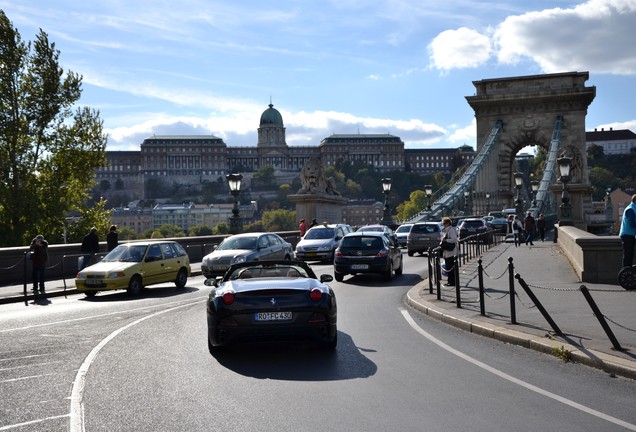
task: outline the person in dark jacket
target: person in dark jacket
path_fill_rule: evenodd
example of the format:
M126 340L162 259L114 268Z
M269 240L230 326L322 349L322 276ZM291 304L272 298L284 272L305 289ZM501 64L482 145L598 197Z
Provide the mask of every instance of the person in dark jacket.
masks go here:
M530 211L528 211L526 216L524 220L524 228L526 235L525 245L529 245L527 244L533 245L533 241L536 225L535 219Z
M542 242L544 241L545 235L546 223L544 214L540 214L538 219L537 222L537 228Z
M96 227L93 227L88 234L84 236L83 241L81 247L81 251L84 255L80 269L81 270L91 264L94 257L99 251L99 239Z
M43 295L45 292L45 270L48 259L48 242L45 240L43 235L37 235L32 241L30 246L32 265L33 292L37 293L39 286L39 290Z
M111 225L111 226L107 235L106 234L107 250L108 252L112 251L114 248L118 246L118 239L117 226L115 225Z

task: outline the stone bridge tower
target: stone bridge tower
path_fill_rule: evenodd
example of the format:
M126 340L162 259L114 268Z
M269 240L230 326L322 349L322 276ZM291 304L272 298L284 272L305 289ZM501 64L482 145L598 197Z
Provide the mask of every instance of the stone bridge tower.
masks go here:
M481 170L475 182L474 199L483 201L488 193L490 210L513 207L515 159L518 152L526 146L539 146L549 151L557 115L563 117L560 139L560 154L565 153L572 158L571 180L568 184L572 208L571 215L575 225L585 229L585 213L591 212L591 188L588 177L585 128L585 119L588 107L595 97L596 88L584 86L589 77L589 72L569 72L563 73L482 80L473 82L476 89L476 95L465 97L475 113L477 129L477 152L481 149L489 133L498 120L503 121L503 130L489 159L489 166ZM552 185L555 203L560 204L561 184Z

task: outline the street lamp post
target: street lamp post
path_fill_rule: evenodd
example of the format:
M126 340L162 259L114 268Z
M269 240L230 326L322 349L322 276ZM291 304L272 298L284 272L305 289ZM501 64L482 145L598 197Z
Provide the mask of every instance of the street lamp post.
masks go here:
M433 191L432 189L432 185L425 185L425 192L427 200L427 210L430 211L431 211L431 199Z
M487 192L485 193L486 205L486 212L487 216L489 214L490 202L490 196L491 196L489 192Z
M242 220L239 213L238 200L238 196L240 191L242 176L243 175L234 173L225 175L229 185L230 192L233 197L234 202L233 204L232 215L230 218L230 234L238 234L242 232Z
M567 184L570 180L571 158L564 156L556 160L559 166L560 178L563 185L560 210L561 210L559 225L563 226L572 225L571 214L571 207L569 195L567 188Z
M539 183L537 180L533 180L531 181L532 195L532 204L534 208L535 206L536 208L537 204L536 198L539 187Z
M393 228L395 224L392 219L391 214L389 203L389 196L391 188L391 178L382 178L382 186L385 199L383 217L380 223L387 226Z
M517 215L522 215L523 211L521 198L520 193L523 183L523 174L517 171L514 175L514 179L516 192L515 205Z
M464 191L464 205L465 209L464 210L466 214L470 214L469 208L470 210L469 202L470 192L468 191Z

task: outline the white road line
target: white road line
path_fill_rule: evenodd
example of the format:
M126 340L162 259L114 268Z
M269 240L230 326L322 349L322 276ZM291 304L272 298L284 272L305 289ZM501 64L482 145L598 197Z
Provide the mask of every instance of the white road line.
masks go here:
M620 426L632 431L636 431L636 425L624 421L598 411L538 387L514 377L467 355L460 351L453 348L422 329L417 324L405 309L399 308L405 319L413 329L443 349L489 372L513 383L544 396L548 397L576 409Z
M166 305L183 303L184 302L189 302L188 304L199 302L203 299L199 297L199 298L176 301L158 305L153 305L113 312L79 318L69 319L26 326L0 330L0 333L22 330L27 330L35 328L53 325L86 320L103 317L114 315L120 315L128 312L132 312L162 307ZM206 295L200 297L207 297L207 293Z
M0 431L4 431L31 425L43 422L60 418L68 417L68 414L63 414L65 415L61 415L49 417L41 419L35 420L30 421L17 424L9 425L2 427L0 427Z
M90 367L99 352L104 346L118 335L127 329L140 323L148 319L186 306L190 306L195 303L189 303L187 304L178 306L168 309L156 312L141 318L127 325L116 330L100 342L88 355L79 369L73 384L71 395L70 420L70 432L84 432L84 407L82 402L86 378Z

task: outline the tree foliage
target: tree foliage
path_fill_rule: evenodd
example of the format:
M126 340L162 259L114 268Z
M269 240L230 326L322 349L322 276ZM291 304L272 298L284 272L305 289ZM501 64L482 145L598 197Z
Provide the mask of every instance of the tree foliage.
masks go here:
M98 112L88 108L77 106L81 93L82 77L70 71L64 71L59 65L59 52L41 29L33 42L23 42L19 32L0 9L0 204L0 245L7 246L25 245L36 234L44 234L49 237L64 230L66 217L73 214L83 217L88 210L89 191L94 185L94 171L106 163L105 152L107 137L103 134ZM108 211L98 215L93 214L94 218L107 220ZM92 225L96 225L97 220L88 221Z
M274 231L285 231L294 230L296 227L296 211L281 209L262 212L263 213L261 221L264 229L269 232Z

